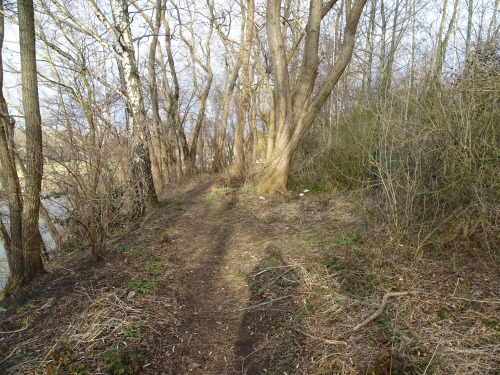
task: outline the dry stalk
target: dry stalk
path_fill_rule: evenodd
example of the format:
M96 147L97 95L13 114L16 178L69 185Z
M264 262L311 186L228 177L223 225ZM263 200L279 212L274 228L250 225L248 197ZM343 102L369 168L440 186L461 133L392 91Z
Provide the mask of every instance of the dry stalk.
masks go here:
M434 358L438 348L441 342L442 341L439 341L436 346L432 355L423 373L423 375L425 375Z
M398 296L415 295L418 293L415 291L410 291L408 292L392 292L384 294L381 305L379 306L378 310L368 317L362 322L357 325L353 328L352 332L356 332L357 331L368 324L382 314L388 302L389 298Z
M327 344L331 345L348 346L347 342L343 341L333 340L320 337L312 335L292 326L288 327L299 333L305 336L318 341L321 341Z
M255 308L257 308L282 300L292 298L295 296L293 295L288 295L286 296L285 296L273 299L256 305L248 306L247 307L238 309L238 311L243 311Z
M462 300L470 302L483 303L500 304L500 300L481 300L471 299L460 297L454 297L454 296L451 298L455 299Z

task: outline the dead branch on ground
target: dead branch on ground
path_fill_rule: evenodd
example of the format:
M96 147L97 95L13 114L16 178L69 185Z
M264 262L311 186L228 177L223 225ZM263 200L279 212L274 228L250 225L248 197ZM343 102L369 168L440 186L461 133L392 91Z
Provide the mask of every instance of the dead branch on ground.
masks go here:
M384 294L381 305L380 306L376 312L375 312L367 318L362 322L357 325L353 328L352 332L356 332L357 331L368 324L382 314L387 304L389 298L398 296L415 295L418 293L415 291L410 291L408 292L392 292Z

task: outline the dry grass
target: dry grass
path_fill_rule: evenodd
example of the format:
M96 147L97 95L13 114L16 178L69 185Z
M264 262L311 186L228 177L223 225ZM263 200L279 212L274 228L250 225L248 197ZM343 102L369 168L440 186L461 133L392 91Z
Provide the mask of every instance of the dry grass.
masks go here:
M331 199L324 197L312 197L298 198L292 195L274 199L258 219L291 228L287 240L278 239L284 262L291 265L300 282L293 301L298 313L290 323L299 335L301 352L307 353L302 360L296 360L295 374L390 374L496 374L500 365L500 320L500 309L498 265L481 255L460 248L417 251L417 246L388 241L382 237L380 228L367 229L367 224L360 220L355 202L351 199ZM393 297L388 300L383 313L354 333L353 328L379 309L384 293L414 291L419 294ZM380 334L388 340L382 344L375 338ZM347 346L335 345L335 341L346 342Z
M47 280L44 296L30 300L34 306L21 316L13 311L1 325L2 332L19 329L19 317L29 317L31 323L24 331L6 335L9 351L0 343L0 348L7 356L0 365L15 374L70 374L79 365L83 375L111 373L122 363L131 374L155 374L167 365L171 374L182 370L211 374L218 368L220 373L260 374L265 369L268 374L294 374L447 375L458 374L497 375L500 367L500 284L498 264L470 247L423 248L385 237L383 229L362 220L360 207L353 197L305 195L301 197L295 192L277 196L257 196L246 190L221 190L219 194L206 194L204 200L192 193L182 200L175 200L177 192L171 192L163 209L173 214L158 213L146 218L138 228L112 242L117 257L99 269L75 257L72 265L57 268L57 277ZM205 317L191 315L216 298L227 298L218 292L225 288L229 302L236 294L244 299L228 303L234 311L227 312L236 326L226 331L240 338L235 342L225 342L227 348L217 348L226 355L234 355L235 371L220 370L220 363L207 361L212 370L191 367L204 362L192 359L188 361L178 351L189 351L194 344L185 332L193 318L202 325ZM212 236L213 252L225 245L224 263L190 265L194 229ZM147 278L164 284L148 293L138 293L130 302L126 297L131 281ZM195 290L198 286L185 272L202 272L209 267L220 272L212 282L214 288ZM194 245L205 263L209 254L202 245L210 242L203 234ZM169 227L167 232L176 231L171 241L158 243L165 231L165 223L182 223L180 228ZM40 307L54 293L61 293L52 308L43 311ZM384 294L417 291L415 295L394 295L381 310ZM205 328L207 336L216 332L199 325L198 336ZM158 266L161 273L144 274ZM194 300L185 298L187 289ZM215 320L224 319L217 311ZM204 347L195 345L196 353ZM366 320L376 312L374 320Z

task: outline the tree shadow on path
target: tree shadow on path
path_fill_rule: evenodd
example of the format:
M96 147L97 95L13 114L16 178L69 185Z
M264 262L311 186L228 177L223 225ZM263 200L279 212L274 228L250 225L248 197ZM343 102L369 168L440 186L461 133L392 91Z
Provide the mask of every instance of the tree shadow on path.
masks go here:
M292 267L283 260L281 253L271 248L267 250L267 256L252 270L247 279L251 294L241 322L235 347L235 357L234 374L249 374L247 375L270 373L277 374L290 373L294 365L291 361L295 355L299 354L296 350L295 332L288 328L288 324L297 318L297 307L293 300L300 282L298 277Z
M222 269L234 227L232 215L236 200L235 194L226 197L216 204L209 202L199 202L201 195L209 189L200 187L186 196L185 203L190 204L189 211L180 216L175 228L185 232L177 246L176 263L180 264L178 279L179 288L177 301L179 308L179 324L176 328L177 343L171 357L173 374L183 374L190 371L206 374L228 373L231 363L227 348L233 342L231 328L235 325L238 318L234 313L237 301L222 280ZM196 207L197 199L200 204Z

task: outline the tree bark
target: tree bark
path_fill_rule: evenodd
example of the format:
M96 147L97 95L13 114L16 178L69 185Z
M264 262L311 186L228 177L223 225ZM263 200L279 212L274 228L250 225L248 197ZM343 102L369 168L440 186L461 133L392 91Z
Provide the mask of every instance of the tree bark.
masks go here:
M121 70L123 83L127 98L127 111L129 111L132 123L131 130L132 151L131 170L136 195L134 211L135 215L141 215L154 209L158 203L157 195L154 187L149 150L148 146L150 138L146 122L147 118L141 88L130 27L130 23L128 11L128 2L124 0L111 0L111 8L114 21L114 25L110 24L101 12L97 12L97 15L106 26L115 39L113 45Z
M44 269L41 256L42 252L42 245L38 226L39 214L41 185L43 169L41 118L39 104L35 44L35 32L34 9L32 0L18 0L19 27L22 83L22 97L26 131L26 165L27 171L23 209L23 244L26 281L29 281L39 274L44 272Z
M230 78L228 86L226 93L224 97L222 118L221 121L221 128L216 136L215 149L214 159L212 167L214 173L218 173L222 169L223 159L224 146L228 122L231 101L234 90L241 66L241 59L237 56L235 64L232 69Z
M3 0L0 0L0 163L2 167L0 171L0 177L3 181L6 188L8 206L9 208L10 230L9 232L0 219L1 238L6 252L7 260L10 272L5 289L5 292L9 293L15 290L23 284L25 279L24 268L24 260L22 236L22 202L20 185L15 162L14 147L14 120L8 113L8 109L6 101L3 94L3 58L2 54L4 37L4 15Z
M314 120L340 78L351 59L355 42L355 36L360 17L367 0L355 0L346 4L346 24L344 30L343 42L337 59L324 80L318 87L314 96L312 96L315 86L319 63L318 57L320 25L324 14L321 0L311 0L305 37L302 63L296 83L293 87L290 81L287 65L284 36L281 29L281 0L269 0L267 4L267 30L274 73L274 91L276 131L276 139L273 153L257 176L256 191L261 192L274 192L286 189L290 165L301 138L312 125Z
M152 30L153 35L149 51L148 62L149 83L151 100L152 112L153 137L151 146L152 166L153 177L155 178L155 186L157 195L159 195L163 192L164 186L164 177L163 173L164 169L163 162L165 156L163 144L161 140L162 136L160 128L160 120L161 122L159 107L158 88L155 69L156 53L159 38L158 34L160 29L163 10L167 0L156 0L155 13L155 18Z
M242 177L245 173L245 160L244 137L244 130L246 125L251 93L251 88L249 72L249 64L253 38L254 22L254 0L248 0L247 4L245 35L244 44L242 48L241 55L242 60L241 77L242 87L240 100L237 111L237 121L233 149L236 154L233 169L231 174L235 177ZM244 6L242 2L242 9Z

